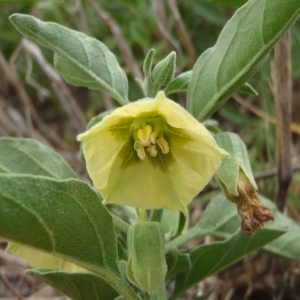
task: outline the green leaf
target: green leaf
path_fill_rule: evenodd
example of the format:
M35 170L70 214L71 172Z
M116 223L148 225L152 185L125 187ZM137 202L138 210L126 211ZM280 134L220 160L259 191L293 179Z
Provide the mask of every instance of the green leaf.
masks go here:
M151 49L147 54L143 64L143 70L145 78L144 79L143 86L143 90L146 96L149 97L155 97L159 89L159 85L154 83L152 79L152 69L153 59L155 55L155 50L153 49Z
M128 279L131 283L132 284L136 286L137 287L141 288L139 284L135 278L134 273L133 275L132 261L133 260L129 259L127 264L126 267L126 275Z
M153 82L159 85L160 86L166 86L174 79L176 66L176 52L172 51L166 58L157 63L153 70L152 75Z
M196 236L196 230L202 235L209 234L213 236L225 238L229 237L239 227L241 222L234 204L226 199L224 194L220 194L208 205L199 222L194 229L194 236ZM261 203L273 211L275 220L276 221L268 223L264 226L271 229L282 228L287 228L288 230L285 234L265 246L264 249L270 252L287 258L300 260L300 227L293 220L279 212L273 202L264 197L260 196Z
M219 122L215 120L212 119L208 119L202 122L202 123L211 133L216 134L220 133L221 131L219 127Z
M27 174L38 175L60 179L77 178L76 174L61 156L50 148L32 139L18 138L0 138L0 173L9 174Z
M226 22L224 11L220 5L213 4L211 0L203 0L201 1L197 1L197 5L194 5L193 8L194 13L198 18L198 16L202 19L206 20L208 23L213 24L219 26L223 26Z
M240 226L241 219L238 214L235 204L227 199L223 193L221 193L211 201L206 208L199 221L192 229L194 232L198 231L201 236L209 234L220 237L227 238L237 230Z
M240 6L246 3L249 0L212 0L212 2L219 3L231 6Z
M190 252L191 265L191 269L178 275L176 279L176 283L174 293L170 299L176 299L183 292L190 287L196 284L207 277L220 271L231 265L253 251L258 249L283 234L285 231L277 229L270 229L264 228L256 233L252 238L239 231L237 232L231 237L224 241L201 245Z
M176 275L181 272L185 272L189 270L191 267L191 263L190 258L188 253L180 253L177 248L173 247L175 248L170 249L166 255L166 262L167 260L168 270L167 277L170 277Z
M50 285L62 293L74 300L90 299L97 300L104 300L113 299L117 297L118 293L106 282L100 277L94 274L90 273L69 273L61 271L45 269L32 269L25 272L28 274Z
M227 191L234 195L238 195L237 184L240 172L242 170L255 190L257 187L252 171L249 159L247 149L245 145L241 139L237 134L229 132L222 132L217 134L216 134L215 138L218 145L229 153L230 157L223 160L219 168L216 173L216 177L220 180L221 184L225 186Z
M118 274L116 238L111 216L103 205L95 192L86 184L77 180L71 179L63 181L59 181L50 178L27 175L0 175L0 236L4 238L68 260L85 268L96 272L104 268L110 268Z
M272 209L274 213L275 221L279 226L284 227L288 227L288 232L281 237L266 245L264 249L270 252L290 259L294 259L300 261L300 227L295 221L281 213L277 208L275 204L266 198L260 196L261 201L263 205L267 206Z
M179 92L183 92L187 91L190 80L191 79L192 71L188 71L183 73L182 73L169 83L164 92L167 95Z
M117 260L117 249L116 236L111 215L103 205L98 196L88 185L75 179L70 179L62 181L46 177L27 175L6 175L0 174L0 236L6 239L58 257L76 264L100 276L117 290L120 294L129 299L137 299L137 297L122 277L119 270Z
M282 0L250 0L242 7L238 9L230 21L226 24L221 33L215 46L207 50L200 56L193 69L192 76L187 95L187 109L200 121L208 117L222 106L230 96L234 92L240 88L258 69L264 61L272 48L289 27L296 21L299 16L300 10L300 0L291 0L285 1L283 6Z
M162 218L161 217L160 223L162 227L166 238L170 238L176 234L178 230L180 218L180 213L182 212L177 211L164 209L163 211Z
M258 93L249 83L245 83L239 90L239 92L247 95L252 95L257 96L258 94Z
M104 91L123 105L128 103L128 83L126 75L119 65L113 53L103 44L99 41L84 34L67 28L52 22L44 22L32 16L19 14L15 14L10 17L10 20L17 29L24 35L34 40L46 48L51 49L54 53L54 63L56 68L62 75L66 81L76 86L86 87L92 89Z
M153 59L155 55L155 51L154 49L150 49L146 56L146 57L143 64L143 70L145 78L151 78L152 71L152 67Z
M124 243L124 240L122 236L120 235L118 235L117 239L118 253L118 258L120 262L120 260L127 261L128 259L128 254L126 240Z

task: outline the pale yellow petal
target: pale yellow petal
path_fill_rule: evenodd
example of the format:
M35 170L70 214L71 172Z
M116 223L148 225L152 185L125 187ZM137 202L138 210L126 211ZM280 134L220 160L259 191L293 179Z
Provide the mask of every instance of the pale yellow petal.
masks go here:
M120 150L127 141L129 136L128 134L123 138L114 138L111 130L119 121L119 117L112 117L104 120L100 123L96 125L90 130L83 134L79 135L78 139L83 142L83 150L86 162L87 162L87 169L90 176L93 181L94 185L98 188L100 192L108 183L110 170L113 163Z
M117 157L112 168L111 167L112 172L107 185L102 191L105 201L105 203L113 203L132 206L146 209L163 208L167 208L175 210L180 210L186 213L186 208L179 196L172 186L172 181L171 176L161 171L157 166L156 168L150 163L150 159L148 156L142 163L132 164L125 168L124 169L120 168L122 161Z
M101 191L106 203L114 203L124 205L128 205L145 209L150 209L167 208L173 210L179 210L186 213L186 207L199 192L209 181L214 173L220 165L223 155L216 149L211 148L209 153L204 154L199 151L192 151L194 149L174 148L172 154L175 158L175 162L170 164L168 172L162 172L160 168L154 167L149 160L154 158L146 157L145 161L128 167L124 169L121 168L122 161L116 157L107 184ZM200 146L196 143L192 142L191 146ZM207 152L208 148L204 145L203 149Z
M95 186L100 192L104 198L105 203L113 203L148 209L167 208L173 210L180 210L186 213L186 206L190 203L194 196L198 194L209 181L221 163L222 158L228 156L227 152L218 147L213 137L207 129L176 103L166 98L163 92L160 92L154 100L146 99L131 103L116 110L91 129L77 138L83 142L83 148L89 174ZM144 117L149 121L152 117L160 117L165 124L158 128L163 131L158 139L151 136L152 128L148 125L144 124L143 130L138 127L131 126L135 119L140 120ZM136 141L132 130L136 130L136 138L142 143L145 139L149 142L142 146L144 151L142 157L135 148ZM157 143L155 155L151 148L145 150L143 146L150 147L150 141L153 144Z

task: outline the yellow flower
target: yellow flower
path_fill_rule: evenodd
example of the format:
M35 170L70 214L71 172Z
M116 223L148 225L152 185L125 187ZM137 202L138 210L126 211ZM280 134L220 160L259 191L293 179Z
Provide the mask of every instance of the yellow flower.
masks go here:
M186 206L190 203L194 196L198 194L209 181L219 166L223 158L228 156L226 151L218 147L214 139L207 129L190 115L187 111L174 102L166 98L163 92L159 92L154 100L148 98L120 107L107 116L99 123L86 132L78 136L78 140L83 142L83 150L87 165L88 172L95 186L103 197L105 203L113 203L132 206L144 209L153 209L164 208L186 212Z

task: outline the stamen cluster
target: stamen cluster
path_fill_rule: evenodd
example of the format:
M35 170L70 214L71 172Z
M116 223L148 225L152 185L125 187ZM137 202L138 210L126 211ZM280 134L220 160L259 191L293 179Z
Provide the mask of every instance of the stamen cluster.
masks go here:
M135 135L135 139L134 148L136 151L138 156L141 160L145 160L146 156L145 148L151 157L156 157L158 153L158 150L156 146L157 145L163 154L168 154L169 152L169 147L168 143L164 137L163 135L163 131L158 127L160 126L155 126L155 130L152 129L151 125L147 124L147 125L143 124L142 127L137 130Z

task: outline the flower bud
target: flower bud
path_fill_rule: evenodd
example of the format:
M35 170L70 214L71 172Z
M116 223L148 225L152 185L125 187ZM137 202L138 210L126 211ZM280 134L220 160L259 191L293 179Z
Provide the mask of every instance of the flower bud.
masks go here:
M173 80L175 75L176 61L176 52L173 51L164 59L157 64L153 70L152 77L154 83L158 84L161 86L166 86Z
M167 272L167 266L164 251L164 238L163 231L159 223L155 222L142 222L131 226L128 232L129 258L127 269L127 277L131 282L142 290L151 295L157 291L164 279Z

